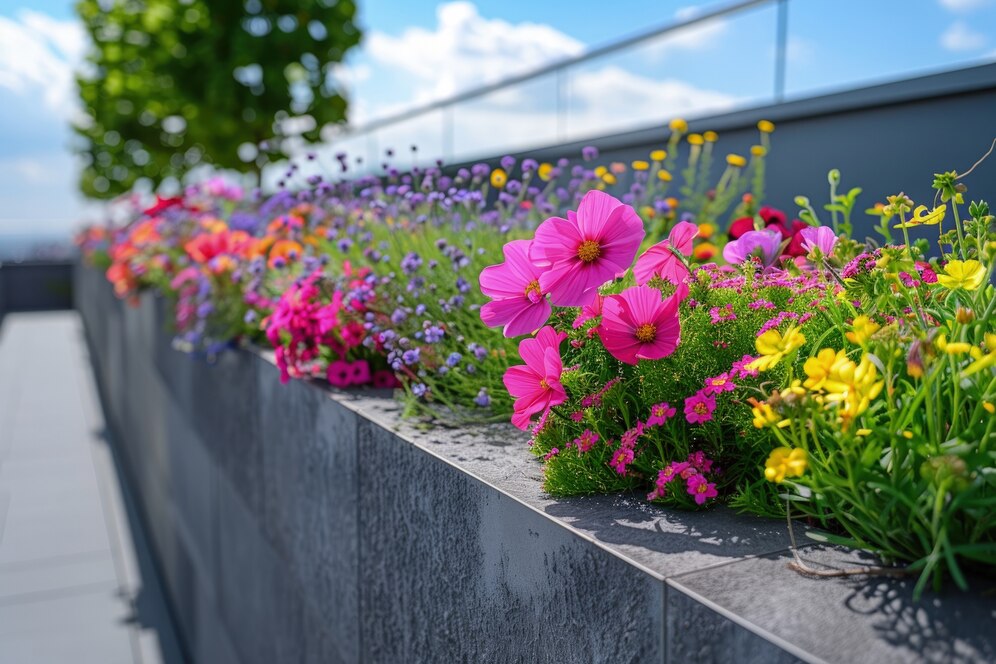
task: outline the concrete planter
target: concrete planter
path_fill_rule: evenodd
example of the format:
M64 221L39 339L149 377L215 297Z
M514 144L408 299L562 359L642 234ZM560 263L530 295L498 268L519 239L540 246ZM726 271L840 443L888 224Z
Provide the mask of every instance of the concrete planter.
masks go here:
M135 309L116 300L101 273L83 268L77 274L76 289L107 414L131 476L188 649L196 661L213 662L595 662L822 662L994 661L996 612L991 583L978 579L971 594L953 591L912 603L912 582L877 579L810 579L786 569L788 541L785 525L720 509L702 513L673 512L649 506L638 497L614 496L554 501L540 491L540 467L512 427L420 431L398 417L398 406L384 395L338 393L303 381L280 386L277 370L264 355L245 351L228 352L211 365L172 350L164 304L147 294ZM807 559L853 564L862 554L813 544L805 549Z

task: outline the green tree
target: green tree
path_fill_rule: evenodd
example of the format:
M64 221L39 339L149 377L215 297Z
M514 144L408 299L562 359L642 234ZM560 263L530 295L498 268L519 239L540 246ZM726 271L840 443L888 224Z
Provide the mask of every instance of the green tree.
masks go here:
M359 43L361 34L354 22L356 6L352 0L79 0L77 10L92 40L92 49L77 81L84 114L74 125L84 166L79 187L87 197L110 198L130 190L142 178L156 186L167 178L179 178L200 163L244 171L258 171L268 159L266 152L254 153L260 141L281 141L281 126L288 118L300 118L298 132L306 141L316 141L323 126L345 120L346 102L332 73L349 49Z

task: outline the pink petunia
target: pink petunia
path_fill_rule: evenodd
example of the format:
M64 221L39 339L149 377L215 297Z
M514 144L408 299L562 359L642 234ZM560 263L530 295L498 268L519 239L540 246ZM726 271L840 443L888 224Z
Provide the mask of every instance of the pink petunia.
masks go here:
M566 401L567 395L560 381L563 366L559 351L559 345L566 335L555 331L552 327L547 326L540 329L535 338L524 339L519 345L519 354L527 364L508 367L502 379L511 396L516 398L512 423L520 429L528 430L532 415L542 412L541 421L548 414L551 407Z
M647 286L636 286L628 289L619 294L606 297L603 307L603 318L599 329L602 341L607 350L617 359L625 363L635 365L641 359L654 360L669 356L679 344L680 328L678 313L679 300L675 295L662 301L660 291Z
M693 424L707 422L713 419L713 412L716 407L715 395L707 394L702 390L690 397L686 398L684 411L688 422Z
M337 360L330 363L327 369L326 376L329 383L335 387L342 388L350 386L353 382L353 371L349 363L343 360Z
M801 238L801 248L807 255L818 249L823 256L831 256L838 241L838 237L831 228L824 226L815 227L807 226L798 231Z
M542 292L549 292L552 304L559 306L583 306L591 302L599 286L625 273L631 265L645 234L642 221L634 209L602 191L592 190L583 197L576 213L568 211L568 218L550 217L537 228L529 253L530 259L539 266L546 268L539 280Z
M685 256L690 256L693 248L693 241L698 232L697 224L683 221L676 224L669 234L668 238L652 246L638 258L634 267L634 275L638 285L644 285L657 276L676 285L683 283L689 275L688 267L678 254Z
M540 277L544 270L530 261L529 256L531 242L527 240L515 240L504 245L503 252L506 262L484 268L479 278L482 293L492 299L480 308L480 319L489 327L504 326L503 332L506 337L513 337L531 333L545 324L550 317L551 309L546 293L540 286Z

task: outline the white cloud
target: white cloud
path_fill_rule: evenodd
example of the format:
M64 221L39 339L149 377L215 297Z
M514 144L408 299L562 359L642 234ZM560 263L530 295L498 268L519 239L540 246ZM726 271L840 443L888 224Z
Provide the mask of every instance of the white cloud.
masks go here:
M958 13L967 13L987 6L992 4L992 0L939 0L940 5L950 11Z
M497 81L559 59L579 54L585 49L582 43L546 25L531 23L512 24L499 19L486 19L480 16L475 5L465 0L438 5L437 12L438 25L434 31L415 27L406 29L397 37L374 31L370 34L364 48L376 62L415 76L422 84L411 103L416 104L447 97L465 89Z
M956 21L943 32L940 37L940 43L945 50L954 51L968 51L977 50L985 47L988 41L985 34L973 30L963 21Z
M58 21L38 12L24 10L14 20L0 16L0 86L19 94L41 95L42 102L50 110L65 118L71 115L74 107L72 102L74 90L73 71L82 59L86 41L83 29L77 21Z

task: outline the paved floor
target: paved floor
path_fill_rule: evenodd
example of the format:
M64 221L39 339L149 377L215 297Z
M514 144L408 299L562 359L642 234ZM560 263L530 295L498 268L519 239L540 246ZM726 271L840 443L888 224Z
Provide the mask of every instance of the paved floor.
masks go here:
M78 316L75 312L8 314L0 327L0 663L171 663L183 660L131 501L117 474L114 458L104 436L104 423Z

